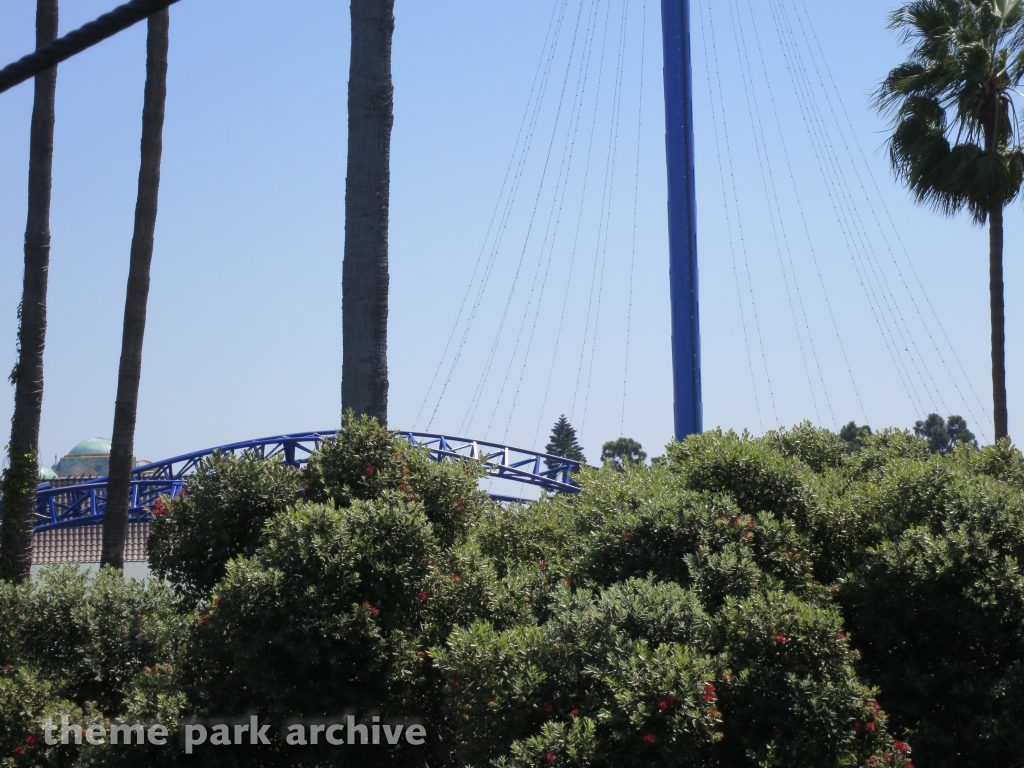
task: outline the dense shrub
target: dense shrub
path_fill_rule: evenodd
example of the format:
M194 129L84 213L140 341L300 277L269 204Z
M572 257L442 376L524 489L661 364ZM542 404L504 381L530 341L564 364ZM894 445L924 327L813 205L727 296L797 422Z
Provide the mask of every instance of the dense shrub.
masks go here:
M253 707L278 717L332 715L340 704L361 710L385 702L406 645L403 632L416 626L434 540L422 509L394 497L379 501L354 501L348 508L306 503L273 519L267 527L266 542L253 557L234 560L198 630L205 668L217 669L206 681L206 695L214 710Z
M864 655L863 674L882 689L887 707L904 727L913 732L923 765L952 766L984 758L990 764L1016 765L1024 754L1024 734L1018 724L1024 721L1024 580L1019 565L1024 557L1024 497L1019 490L988 477L971 474L963 468L982 461L974 449L961 449L959 458L896 462L886 467L871 499L891 531L885 541L868 553L860 567L846 580L840 593L851 632Z
M159 581L142 582L124 579L119 572L105 568L94 576L73 566L56 566L45 569L38 579L18 585L0 582L0 665L22 665L39 670L40 678L53 683L58 694L82 706L91 701L111 717L121 711L126 690L140 674L158 665L173 663L186 635L186 619L177 611L170 590Z
M348 751L274 747L203 752L203 765L460 767L768 766L879 766L941 768L1016 766L1024 760L1024 592L1024 457L1007 443L932 456L925 442L898 430L859 434L856 445L807 424L759 438L714 431L671 446L657 466L585 469L576 475L583 492L523 505L494 505L476 489L480 467L455 461L433 462L427 452L368 420L347 418L345 431L314 455L305 473L240 458L208 466L158 521L157 560L188 600L174 605L170 590L57 573L32 586L0 588L0 653L14 665L0 681L0 711L23 741L37 711L100 702L119 716L175 723L190 717L258 714L278 724L289 718L374 714L422 718L431 740L423 749ZM179 765L184 755L147 748L136 753L103 749L53 758L52 765ZM222 512L233 521L215 553L187 523L196 514L213 526ZM19 695L40 703L19 714L5 704Z
M380 498L389 491L402 494L407 501L420 501L436 535L445 545L452 545L490 505L488 497L477 486L477 480L484 475L483 467L475 462L452 461L434 462L427 448L413 445L409 440L387 430L374 420L364 416L357 419L350 412L346 417L344 430L324 444L311 458L305 471L306 495L311 501L329 502L345 508L354 501Z
M77 750L73 744L49 746L45 742L43 726L46 722L60 724L64 715L71 721L84 726L101 721L95 710L84 712L74 704L60 697L54 684L41 679L30 669L7 663L0 670L0 765L4 768L48 768L52 766L72 765Z
M234 557L252 555L258 545L263 525L274 515L293 505L300 487L300 476L294 469L276 460L266 461L252 451L237 455L216 453L202 461L178 498L161 500L155 509L148 549L149 564L155 573L173 584L177 591L195 601L209 595L218 581L225 575L227 562Z

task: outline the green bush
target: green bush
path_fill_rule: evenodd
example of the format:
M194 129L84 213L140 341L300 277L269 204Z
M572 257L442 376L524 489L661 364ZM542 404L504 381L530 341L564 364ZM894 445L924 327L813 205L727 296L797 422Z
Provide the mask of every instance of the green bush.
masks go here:
M873 766L959 768L1020 765L1024 755L1024 575L1024 456L1007 443L932 456L926 443L904 432L859 433L856 451L839 437L806 424L759 438L715 431L669 446L666 460L653 467L584 469L575 476L583 491L523 505L495 505L478 491L479 465L441 462L370 420L347 418L345 431L313 456L304 474L244 457L211 464L157 522L161 566L187 600L176 604L168 587L134 585L106 572L92 582L71 571L55 571L35 584L0 589L0 656L13 666L0 679L0 710L21 745L38 713L98 702L106 715L177 723L186 718L257 713L269 720L373 714L421 717L431 740L423 749L371 749L349 758L334 750L271 748L203 753L203 764L242 766L460 766L468 768L711 766ZM39 764L177 766L180 753L146 748L135 751L97 748ZM230 530L213 551L188 521L214 526L223 514ZM22 713L8 705L19 696L38 702ZM295 503L300 480L307 500Z
M1024 557L1024 497L1018 489L988 477L970 473L962 467L978 463L977 450L960 449L970 456L893 463L881 478L873 501L891 523L889 537L868 553L863 563L844 583L840 594L852 635L864 655L863 673L883 689L886 706L917 743L923 765L1016 764L1024 753L1024 736L1017 724L1024 722L1024 580L1019 565Z
M436 651L437 662L447 681L447 714L454 725L458 765L498 762L522 766L547 753L558 763L603 766L690 765L866 765L872 756L894 753L884 725L885 714L875 709L872 692L857 680L852 664L856 655L843 638L838 610L817 608L784 593L766 593L743 601L730 599L717 615L706 613L696 592L671 583L631 580L593 595L562 589L548 623L499 631L484 622L453 631L446 648ZM582 749L587 758L571 754Z
M155 508L148 548L149 563L154 573L169 581L179 593L194 601L207 597L216 584L225 575L227 562L234 557L252 555L258 545L263 525L274 515L294 504L300 487L300 475L294 469L276 460L266 461L253 452L245 452L239 456L217 453L201 461L194 475L190 477L181 496L174 499L162 499Z
M139 674L160 664L173 664L187 634L186 620L179 614L170 591L162 582L125 580L117 570L104 568L94 575L85 570L66 565L45 568L38 579L18 585L0 582L0 664L24 665L38 670L41 678L54 684L60 695L82 706L91 701L111 717L121 712L125 692Z
M9 663L0 668L0 765L4 768L52 768L72 765L80 749L73 742L67 745L46 745L43 726L51 723L59 726L64 716L71 723L87 726L101 721L100 715L91 708L85 713L73 703L60 697L54 684L42 679L27 667L18 667Z
M485 472L478 462L457 460L433 461L427 448L414 445L398 434L389 432L376 421L364 416L356 420L350 412L346 417L344 429L333 439L328 439L311 458L305 471L306 497L311 501L330 502L345 508L355 500L379 499L387 492L400 492L409 502L417 501L421 503L439 541L448 546L452 545L485 510L492 506L486 494L479 490L477 482Z
M330 715L345 707L363 709L385 701L406 647L405 632L416 627L431 555L436 545L422 508L392 496L380 501L355 501L346 509L307 502L273 519L267 526L264 545L251 557L233 561L197 631L203 667L217 670L204 684L213 708L256 707L277 717Z

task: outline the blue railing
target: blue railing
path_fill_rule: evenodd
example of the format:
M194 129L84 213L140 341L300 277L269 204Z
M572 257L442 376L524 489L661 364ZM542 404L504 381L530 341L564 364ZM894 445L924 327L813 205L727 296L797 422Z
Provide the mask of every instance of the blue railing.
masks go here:
M263 438L216 447L137 467L132 472L129 520L135 522L148 521L153 504L163 495L174 497L181 493L188 476L194 472L202 460L215 452L235 454L249 450L266 459L281 457L282 461L297 468L303 466L324 441L337 435L335 429ZM490 442L425 433L401 431L401 435L416 445L425 446L436 461L477 461L483 464L489 477L534 487L549 492L578 492L572 474L580 464L564 458ZM107 501L107 477L102 477L75 485L58 486L43 482L38 489L35 531L56 528L98 523L102 521ZM518 501L516 497L492 494L499 501Z

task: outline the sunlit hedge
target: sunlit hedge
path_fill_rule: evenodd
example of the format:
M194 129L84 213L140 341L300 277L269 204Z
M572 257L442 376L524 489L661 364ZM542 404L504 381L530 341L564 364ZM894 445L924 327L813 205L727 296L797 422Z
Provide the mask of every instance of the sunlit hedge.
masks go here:
M249 456L216 456L189 482L184 498L163 501L153 528L151 563L168 582L127 583L111 572L94 579L60 568L27 586L0 585L0 686L0 765L146 765L329 766L637 766L802 766L987 767L1024 765L1024 490L1024 456L1007 444L937 456L907 432L887 431L864 437L855 450L829 432L806 425L758 438L714 431L671 446L658 466L580 471L582 492L525 505L497 505L478 490L479 466L441 462L369 420L352 420L301 472ZM417 718L430 735L424 747L269 746L209 750L187 758L178 747L42 747L39 719L64 712L95 721L132 718L176 724L194 718L257 715L279 727L292 718Z

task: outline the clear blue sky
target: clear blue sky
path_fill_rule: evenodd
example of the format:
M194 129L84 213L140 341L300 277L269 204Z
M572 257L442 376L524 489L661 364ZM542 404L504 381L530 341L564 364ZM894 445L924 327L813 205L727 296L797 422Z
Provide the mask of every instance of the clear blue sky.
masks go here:
M931 409L961 414L991 436L988 366L987 236L963 217L947 221L913 204L887 171L882 120L868 109L872 89L902 54L884 20L894 2L872 0L845 6L840 19L825 2L811 2L808 12L852 123L828 134L849 188L834 187L860 206L845 219L836 217L817 151L800 108L815 97L827 122L839 103L810 71L811 92L798 99L771 11L795 0L732 6L693 2L705 425L760 431L800 421L908 426ZM341 293L348 39L347 4L322 0L183 0L173 7L164 171L137 434L137 455L152 459L249 437L337 426L340 419ZM656 0L585 0L575 49L571 46L581 0L567 0L547 92L491 276L431 429L541 448L558 413L571 414L591 460L621 429L656 454L672 435L659 10ZM426 396L487 235L558 0L398 2L394 58L396 94L391 224L390 421L394 427L427 427L440 389ZM58 84L49 326L41 449L47 460L85 438L110 433L138 163L145 27L141 25L61 66ZM17 303L20 296L31 86L0 95L0 359L13 365ZM1019 349L1022 217L1017 205L1007 215L1008 366L1011 433L1024 402ZM889 346L918 347L919 371L907 356L903 376L917 382L910 395L884 342L851 256L871 252L887 276L874 301L900 306L904 324ZM11 61L31 49L34 1L1 0L0 58ZM888 222L890 215L959 359L985 408L983 413L938 331ZM64 0L60 29L69 31L111 7L114 0ZM588 49L591 56L578 127L570 131L579 63ZM626 12L617 134L612 124L620 21ZM631 260L634 266L629 375L624 419L623 386ZM0 423L8 423L13 397L0 396ZM642 32L645 28L643 111L639 110ZM915 293L916 306L902 289L894 258ZM568 168L563 195L554 195L560 168ZM605 69L597 66L606 23ZM439 378L449 377L451 348Z

